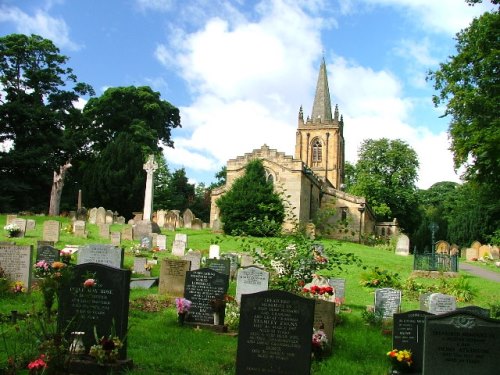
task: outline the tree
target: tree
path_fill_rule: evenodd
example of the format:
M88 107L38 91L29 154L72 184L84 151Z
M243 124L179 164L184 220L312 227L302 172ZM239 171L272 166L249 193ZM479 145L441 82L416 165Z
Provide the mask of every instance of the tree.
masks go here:
M78 133L82 128L81 112L73 105L79 97L85 95L93 95L93 87L78 81L71 68L64 67L68 60L51 41L36 35L11 34L0 38L0 83L4 93L0 103L0 143L5 142L10 143L12 148L0 150L0 211L21 210L46 210L51 185L54 189L51 194L51 213L57 215L60 195L64 180L59 170L81 151L83 139ZM64 89L69 84L74 86L70 89ZM53 180L54 170L58 178Z
M440 93L432 98L436 106L446 105L444 116L450 116L449 134L451 139L451 147L454 157L455 168L465 167L465 180L486 183L498 186L500 182L500 115L500 94L498 76L500 69L500 39L497 34L500 29L500 14L498 10L493 12L488 12L473 20L469 27L459 32L456 36L457 55L450 57L448 61L440 64L438 71L430 72L428 78L434 81L434 88ZM470 0L471 4L479 2L476 0ZM492 2L498 5L498 0Z
M349 193L366 197L368 203L375 213L377 221L387 221L397 218L403 230L410 234L413 230L416 223L414 214L418 208L416 190L417 169L419 165L416 152L401 140L391 140L384 138L377 140L365 140L358 151L358 162L356 162L354 184L348 189Z
M220 171L215 174L216 181L211 184L209 188L211 190L225 185L226 184L227 174L227 167L225 166L223 166Z
M261 237L268 236L273 236L279 234L285 217L285 211L283 202L279 194L274 191L273 183L266 181L265 170L261 159L255 159L247 164L245 168L245 174L234 181L229 191L228 191L215 202L220 210L221 219L224 226L224 232L228 234L243 234Z

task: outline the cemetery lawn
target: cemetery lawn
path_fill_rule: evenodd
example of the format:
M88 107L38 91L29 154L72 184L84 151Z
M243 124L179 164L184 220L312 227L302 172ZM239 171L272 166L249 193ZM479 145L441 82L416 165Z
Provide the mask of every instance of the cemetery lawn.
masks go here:
M238 339L235 331L225 334L178 325L175 307L167 297L159 295L157 286L150 289L132 289L130 295L128 346L128 357L133 360L135 367L128 374L213 375L234 375ZM331 245L342 252L352 252L361 258L367 270L352 265L325 276L346 278L346 304L341 308L340 321L334 332L333 355L321 361L313 361L311 375L349 374L386 375L390 368L386 353L392 349L391 336L386 327L368 324L363 316L367 306L373 305L374 290L359 285L363 274L376 267L399 274L401 281L405 283L412 272L413 256L396 256L392 251L351 243L327 240L320 240L327 246ZM36 353L36 335L27 331L27 321L19 319L16 325L10 322L11 311L16 310L21 314L41 312L43 305L40 292L35 288L31 294L7 294L0 296L0 370L6 366L8 355L22 355L33 360L29 353ZM188 237L188 248L201 251L207 257L210 244L218 243L222 252L238 252L238 238L214 234L209 230L199 230L179 229L175 232L162 231L167 237L167 248L171 249L174 233L186 233ZM476 295L470 303L458 302L456 306L477 305L485 308L500 307L500 297L497 283L463 273L469 289L476 291ZM57 248L61 249L66 245L81 245L91 243L112 243L109 239L99 238L97 225L87 224L88 238L78 238L63 229L71 224L67 218L58 217L53 219L61 221L63 226ZM36 249L36 241L41 240L43 223L49 217L33 216L27 218L36 220L36 229L28 232L25 238L7 239L5 230L0 233L0 241L14 241L19 245L33 245ZM418 297L411 298L403 290L402 312L419 308ZM136 241L123 241L122 245L125 249L124 267L132 267L133 257L129 249ZM439 279L416 278L415 282L427 285L440 283ZM169 250L159 253L159 259L171 257ZM230 282L229 295L235 296L235 283ZM110 231L120 231L122 226L114 223ZM159 276L159 265L152 269L152 276ZM5 224L6 215L0 215L1 229ZM27 369L19 373L28 374Z

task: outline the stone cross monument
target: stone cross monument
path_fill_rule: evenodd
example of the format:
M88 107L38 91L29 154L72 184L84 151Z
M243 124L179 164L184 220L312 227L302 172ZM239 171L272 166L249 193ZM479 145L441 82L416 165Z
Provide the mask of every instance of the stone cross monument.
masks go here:
M143 221L151 221L151 217L153 205L153 175L155 170L157 170L158 166L154 159L154 155L149 155L147 162L144 164L143 169L146 171L147 175L144 204L143 217Z

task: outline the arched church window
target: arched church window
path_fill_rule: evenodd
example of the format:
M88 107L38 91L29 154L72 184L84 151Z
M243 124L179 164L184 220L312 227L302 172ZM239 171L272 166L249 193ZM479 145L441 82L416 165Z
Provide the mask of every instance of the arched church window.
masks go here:
M272 172L267 169L265 169L266 179L266 181L271 183L274 184L274 176Z
M318 165L322 160L322 144L320 140L319 139L315 139L313 142L312 147L312 159L313 165Z

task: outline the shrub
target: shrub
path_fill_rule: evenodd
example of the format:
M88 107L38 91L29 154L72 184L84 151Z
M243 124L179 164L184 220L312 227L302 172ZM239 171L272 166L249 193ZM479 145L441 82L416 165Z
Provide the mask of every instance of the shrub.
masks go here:
M375 288L381 288L385 287L400 288L401 284L399 275L390 271L381 269L378 267L374 267L370 272L362 273L360 284L366 287Z

